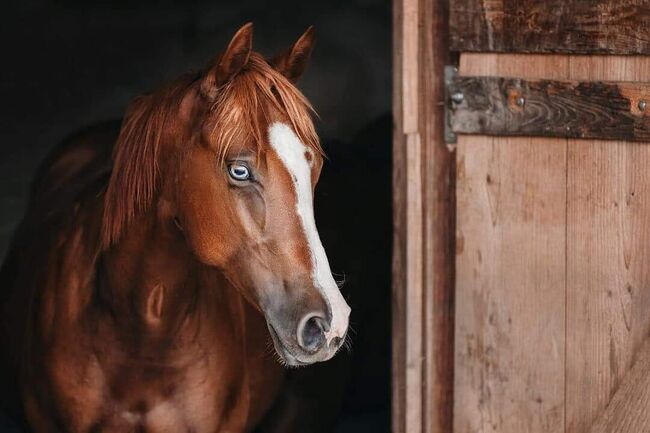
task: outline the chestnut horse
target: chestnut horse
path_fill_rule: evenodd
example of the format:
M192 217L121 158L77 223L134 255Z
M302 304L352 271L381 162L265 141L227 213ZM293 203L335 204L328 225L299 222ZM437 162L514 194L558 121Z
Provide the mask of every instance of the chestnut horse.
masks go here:
M289 49L269 63L252 50L252 24L241 27L222 54L203 72L182 77L164 88L132 102L117 136L108 128L97 128L68 141L49 158L35 181L27 214L15 237L2 271L2 390L4 407L37 432L248 432L260 421L273 402L284 377L282 365L301 366L330 359L345 341L350 310L333 277L313 219L313 194L324 158L311 118L311 105L292 83L302 74L314 44L311 28Z

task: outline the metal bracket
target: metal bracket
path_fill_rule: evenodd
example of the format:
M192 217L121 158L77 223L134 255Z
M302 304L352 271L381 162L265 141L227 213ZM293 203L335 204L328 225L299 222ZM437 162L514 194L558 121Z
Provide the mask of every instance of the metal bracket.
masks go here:
M457 142L457 136L453 131L451 125L451 110L453 110L454 100L459 98L459 95L455 94L451 95L452 91L451 88L454 81L458 74L458 67L451 65L447 65L444 69L445 92L444 109L445 120L444 135L445 142L452 146L448 146L452 151L455 146L454 146ZM462 94L460 94L460 102L462 102Z
M650 82L623 82L528 80L519 78L480 76L459 76L456 68L449 66L445 68L445 140L452 150L458 134L473 134L499 136L515 136L548 137L650 142Z

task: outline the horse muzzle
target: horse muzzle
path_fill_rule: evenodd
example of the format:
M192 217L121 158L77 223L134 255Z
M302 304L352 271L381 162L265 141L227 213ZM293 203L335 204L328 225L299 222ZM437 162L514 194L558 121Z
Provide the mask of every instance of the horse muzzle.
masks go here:
M294 326L273 325L273 321L266 318L276 351L285 363L290 366L303 366L331 359L344 344L347 336L347 316L344 329L332 329L331 313L320 311L311 311L298 320Z

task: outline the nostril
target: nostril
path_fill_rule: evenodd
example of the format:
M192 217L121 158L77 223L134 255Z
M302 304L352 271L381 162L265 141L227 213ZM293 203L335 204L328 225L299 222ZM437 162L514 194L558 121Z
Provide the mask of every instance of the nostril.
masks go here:
M332 340L330 343L330 347L333 347L338 348L341 344L343 339L342 338L337 336L337 337L332 338Z
M303 323L303 325L298 334L298 341L301 347L306 351L315 352L321 348L325 340L325 331L326 325L325 321L321 316L314 315L307 318Z

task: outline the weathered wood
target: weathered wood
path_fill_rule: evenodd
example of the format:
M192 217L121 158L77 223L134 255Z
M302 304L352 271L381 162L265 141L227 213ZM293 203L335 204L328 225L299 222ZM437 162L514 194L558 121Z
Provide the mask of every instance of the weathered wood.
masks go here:
M444 145L444 98L443 67L448 62L447 35L447 0L395 0L394 5L394 90L393 97L395 122L393 160L394 239L393 283L393 433L449 433L451 424L453 348L453 310L451 306L453 285L453 208L451 184L453 157Z
M650 224L650 147L644 144L619 141L569 140L567 184L567 300L566 417L567 433L587 433L592 423L602 412L632 365L638 350L650 330ZM570 59L570 80L641 81L650 78L650 59L641 57L574 57Z
M590 53L613 54L650 54L650 0L450 0L450 29L451 49L461 51L540 53Z
M418 97L420 85L419 57L420 32L418 26L419 18L419 0L402 0L402 45L403 50L401 83L403 90L401 102L403 115L403 132L405 139L406 167L406 198L405 207L406 211L405 232L406 236L405 287L405 338L404 371L405 377L404 424L405 432L422 432L423 422L423 392L422 383L424 379L423 303L423 253L422 232L423 226L422 199L422 161L421 140L419 126L420 110Z
M423 427L423 400L424 362L423 307L424 303L423 288L423 231L422 160L421 139L419 133L408 133L406 137L406 204L406 237L407 241L406 258L406 285L405 322L406 330L405 337L406 343L405 352L405 386L405 424L406 432L421 432Z
M635 433L650 432L650 339L646 339L632 369L625 377L620 387L612 399L607 408L599 417L590 431L592 433Z
M633 141L650 141L650 83L583 81L526 80L517 78L487 77L456 77L450 89L450 94L462 94L465 98L459 103L451 102L451 113L450 117L452 130L457 133L473 133L493 135L517 135L609 139ZM645 110L640 109L646 103Z
M460 136L458 140L457 180L456 301L454 433L564 433L565 281L566 140L558 139L519 137ZM508 55L465 55L461 57L460 73L470 75L503 74L524 76L538 74L554 79L567 77L568 59L558 56L537 56L524 58Z
M650 226L646 223L650 210L650 149L646 144L619 141L512 138L503 137L461 136L459 140L458 185L458 234L456 344L455 432L564 431L574 433L586 433L619 387L650 330L650 261ZM614 57L561 57L463 54L460 72L475 75L503 74L544 76L553 80L635 82L650 78L650 58ZM536 145L557 150L560 145L566 152L564 163L558 155L535 159ZM565 205L565 221L556 212ZM618 432L617 427L602 431ZM559 244L565 238L565 249Z
M391 364L392 372L392 433L406 433L406 364L405 360L406 346L406 300L407 284L406 279L407 271L406 267L407 259L407 240L406 225L407 221L406 164L406 137L404 133L404 112L402 104L403 92L403 52L402 45L403 21L402 4L401 0L394 0L393 5L393 116L394 127L393 131L392 174L393 226L392 294L392 360Z
M455 216L453 184L455 153L448 150L444 140L445 122L444 104L445 100L444 67L452 63L448 47L448 0L421 0L420 77L419 107L423 157L423 245L424 341L425 351L423 416L424 414L424 433L448 433L452 431L453 385L453 340L454 324L453 313L454 273L455 257L453 248Z

